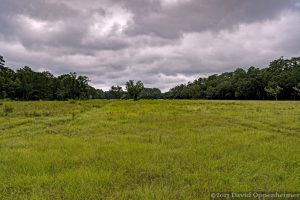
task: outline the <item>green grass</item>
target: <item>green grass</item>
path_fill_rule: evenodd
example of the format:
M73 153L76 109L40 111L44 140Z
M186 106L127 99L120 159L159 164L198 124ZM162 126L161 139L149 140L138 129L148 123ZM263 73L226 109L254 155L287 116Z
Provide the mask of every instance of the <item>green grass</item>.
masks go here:
M184 101L172 100L140 101L116 101L99 100L95 101L59 102L0 102L0 199L22 200L31 199L68 199L72 200L81 199L208 199L211 191L298 191L300 187L300 102L248 101ZM2 110L5 105L13 108L13 112L6 116Z

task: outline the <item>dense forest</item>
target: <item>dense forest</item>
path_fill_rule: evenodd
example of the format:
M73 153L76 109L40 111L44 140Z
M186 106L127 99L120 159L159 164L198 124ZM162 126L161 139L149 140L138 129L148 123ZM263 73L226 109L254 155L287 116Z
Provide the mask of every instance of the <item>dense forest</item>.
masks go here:
M282 57L271 62L269 67L261 69L255 67L251 67L247 70L240 68L237 69L233 72L228 72L217 75L212 75L207 78L200 78L191 83L179 85L171 89L165 95L166 98L184 99L198 98L219 99L241 99L256 100L273 99L290 100L299 99L300 91L300 57L288 59Z
M167 92L163 93L157 88L145 88L141 81L135 82L131 80L126 83L126 90L119 86L112 86L109 91L104 91L90 86L88 77L78 75L74 72L56 77L48 71L42 72L35 72L30 67L26 66L15 71L5 66L5 59L0 55L0 99L25 100L56 100L79 99L126 99L131 98L136 100L139 99L240 99L259 100L270 99L291 100L300 99L300 57L288 59L280 58L271 62L269 67L261 69L255 67L251 67L247 70L239 68L232 72L212 75L206 78L200 78L192 82L179 85L171 89Z
M37 72L33 71L30 67L26 66L22 68L17 70L16 72L9 68L4 66L5 61L1 55L0 70L0 98L9 98L15 100L56 100L77 99L100 98L101 91L92 87L88 85L89 79L85 76L79 76L75 73L66 74L56 77L49 72Z

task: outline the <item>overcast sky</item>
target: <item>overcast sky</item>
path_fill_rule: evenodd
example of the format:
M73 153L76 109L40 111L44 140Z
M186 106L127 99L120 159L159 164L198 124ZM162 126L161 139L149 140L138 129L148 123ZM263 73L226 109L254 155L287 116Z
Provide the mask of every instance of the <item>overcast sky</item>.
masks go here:
M282 56L288 57L300 56L300 0L109 0L0 0L0 55L4 56L7 61L7 66L16 69L27 65L36 70L41 71L48 70L56 75L75 71L90 78L92 85L98 88L107 89L112 85L123 85L128 79L142 80L147 87L158 87L164 91L180 83L191 81L201 76L233 70L238 67L247 67L251 66L264 67L271 61Z

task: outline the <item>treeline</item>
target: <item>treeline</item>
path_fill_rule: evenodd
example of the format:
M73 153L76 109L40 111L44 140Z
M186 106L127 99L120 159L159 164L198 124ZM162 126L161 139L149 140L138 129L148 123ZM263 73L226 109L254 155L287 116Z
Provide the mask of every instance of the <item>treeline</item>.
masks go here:
M176 99L209 98L207 99L223 99L256 100L273 99L290 100L299 99L300 91L300 57L287 59L280 58L270 63L269 67L261 69L255 67L251 67L247 70L239 68L232 72L228 72L218 75L213 75L206 78L200 78L191 83L179 85L171 89L165 94L165 98Z
M126 91L123 90L122 87L118 86L112 86L110 90L108 91L103 92L102 98L107 99L132 99L136 100L141 99L163 99L163 95L160 89L156 88L145 88L143 84L139 81L137 83L133 83L135 82L131 80L126 83Z
M288 59L280 58L270 63L269 67L261 69L255 67L251 67L247 70L239 68L232 72L227 72L219 75L215 74L205 78L200 78L192 82L179 85L171 89L167 92L163 93L157 88L145 88L141 81L135 82L131 80L126 83L126 90L119 86L112 86L109 91L104 91L90 86L88 77L78 75L75 73L66 74L56 77L49 72L36 72L26 66L15 71L9 68L4 66L5 62L2 56L0 56L0 98L7 98L15 100L56 100L79 99L141 99L226 99L255 100L274 99L289 100L300 99L300 57Z
M56 77L48 71L42 72L35 72L30 67L26 66L15 71L5 66L5 61L1 55L0 57L0 99L25 100L56 100L79 99L126 99L131 98L136 100L139 99L157 99L162 98L161 91L157 88L145 88L142 82L127 81L126 86L126 91L123 91L122 87L113 85L109 91L104 91L100 89L96 89L89 85L89 77L77 75L75 72L61 75Z
M66 74L56 77L49 72L35 72L30 68L26 66L22 68L17 70L16 72L9 68L4 66L5 61L1 55L0 58L0 98L9 98L15 100L55 100L78 99L91 99L100 98L101 91L96 89L88 85L89 79L85 76L79 76L75 73Z

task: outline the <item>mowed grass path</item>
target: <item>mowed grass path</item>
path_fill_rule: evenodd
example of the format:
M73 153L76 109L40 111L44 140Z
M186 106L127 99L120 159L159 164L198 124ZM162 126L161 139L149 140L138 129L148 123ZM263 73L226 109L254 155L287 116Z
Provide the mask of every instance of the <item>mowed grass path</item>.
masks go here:
M300 102L244 101L207 101L189 100L118 101L96 100L94 101L62 102L3 102L0 106L0 199L50 199L68 199L73 200L92 199L209 199L209 193L213 191L299 191L300 185ZM6 117L2 111L4 104L14 107L14 111Z

